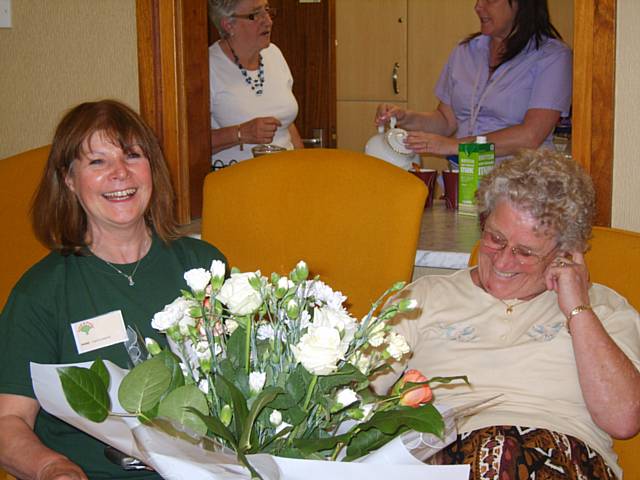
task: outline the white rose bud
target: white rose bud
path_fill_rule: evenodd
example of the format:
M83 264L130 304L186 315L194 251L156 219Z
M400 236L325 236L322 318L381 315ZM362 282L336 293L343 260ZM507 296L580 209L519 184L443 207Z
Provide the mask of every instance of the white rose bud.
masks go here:
M336 401L344 407L351 405L359 400L356 392L348 388L344 388L337 392Z
M394 332L390 332L387 338L387 352L397 361L401 360L402 356L410 352L409 346L403 336Z
M153 356L157 355L161 352L161 348L157 342L154 339L146 337L148 338L145 338L145 345L148 352Z
M249 375L249 384L251 392L258 394L262 389L265 383L266 379L266 373L260 372L251 372Z
M282 422L282 416L281 412L277 410L273 410L269 417L270 422L274 427L278 427Z
M223 283L226 270L226 266L225 263L219 260L213 260L210 267L212 288L216 291L219 290Z
M184 298L178 297L171 303L165 306L163 310L155 314L152 320L151 324L154 329L165 332L170 328L178 323L189 309L189 304Z
M398 307L400 312L407 312L412 310L416 308L418 304L416 300L412 299L403 299L398 303Z
M187 284L191 290L195 293L204 291L209 282L211 278L211 273L203 268L196 268L188 271L184 274L184 278Z

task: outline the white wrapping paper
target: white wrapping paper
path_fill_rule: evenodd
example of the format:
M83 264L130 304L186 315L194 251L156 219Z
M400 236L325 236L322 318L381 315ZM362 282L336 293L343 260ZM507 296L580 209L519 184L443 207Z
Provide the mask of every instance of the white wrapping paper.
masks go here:
M64 421L154 468L163 478L173 480L245 480L249 478L248 471L238 463L233 453L229 451L214 452L203 448L200 444L173 437L158 429L143 425L135 418L110 415L103 423L96 423L82 417L73 411L66 401L56 369L64 365L46 365L31 363L31 374L35 393L42 408ZM444 443L432 436L424 436L415 432L409 432L356 462L335 462L281 458L265 454L249 455L249 461L265 480L313 480L366 478L370 480L388 480L393 477L405 480L467 480L469 475L469 465L443 466L425 465L408 450L420 452L420 458L425 459L455 438L454 419L453 415L445 415L450 437ZM128 372L105 360L111 376L110 394L113 413L125 413L118 401L117 390L121 380ZM77 364L76 366L87 367L91 364Z

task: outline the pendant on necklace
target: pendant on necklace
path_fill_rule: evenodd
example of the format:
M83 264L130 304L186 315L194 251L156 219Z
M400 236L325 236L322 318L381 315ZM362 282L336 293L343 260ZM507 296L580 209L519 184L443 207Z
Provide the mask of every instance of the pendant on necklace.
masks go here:
M126 278L127 276L129 282L129 286L134 286L135 284L135 283L131 275L126 275Z
M506 312L507 316L508 315L512 314L514 306L515 305L507 305Z

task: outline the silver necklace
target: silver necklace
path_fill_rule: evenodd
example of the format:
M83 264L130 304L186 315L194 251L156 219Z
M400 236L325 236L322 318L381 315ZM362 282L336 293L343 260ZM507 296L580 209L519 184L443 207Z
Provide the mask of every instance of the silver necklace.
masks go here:
M104 262L112 268L118 273L127 279L129 283L130 288L131 287L135 285L134 279L133 278L140 264L143 257L141 257L137 262L131 274L128 275L114 265L108 261L103 259Z

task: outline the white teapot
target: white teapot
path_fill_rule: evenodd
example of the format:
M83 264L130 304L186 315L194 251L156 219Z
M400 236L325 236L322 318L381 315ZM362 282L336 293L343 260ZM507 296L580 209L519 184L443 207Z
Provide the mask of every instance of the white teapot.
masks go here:
M390 129L386 131L382 125L378 127L378 133L369 139L365 147L365 153L372 156L379 158L406 170L410 169L413 163L420 163L420 159L417 154L406 148L404 141L407 135L407 131L403 129L395 127L396 123L396 118L391 116L390 123Z

